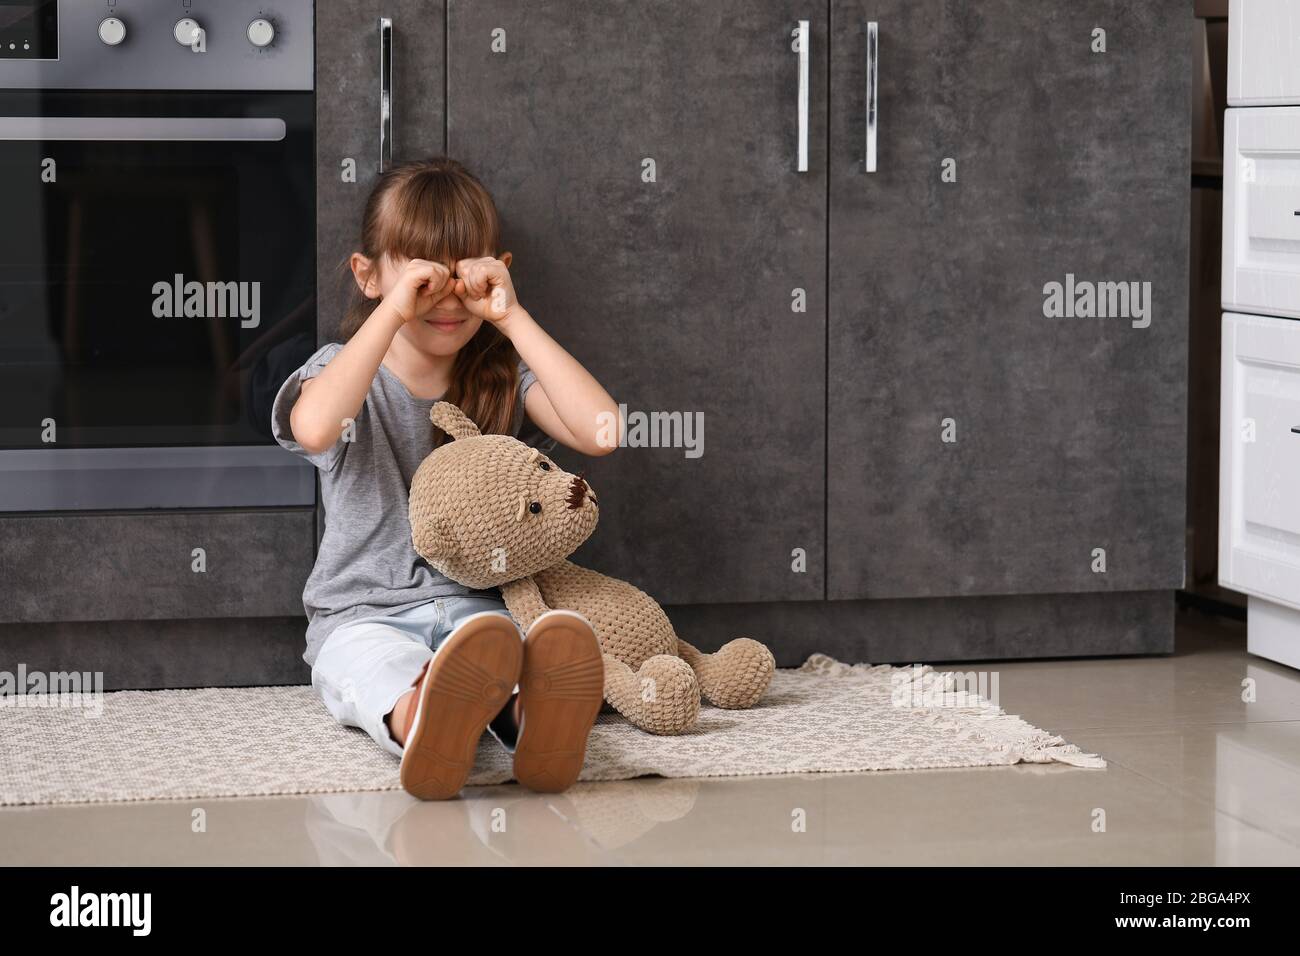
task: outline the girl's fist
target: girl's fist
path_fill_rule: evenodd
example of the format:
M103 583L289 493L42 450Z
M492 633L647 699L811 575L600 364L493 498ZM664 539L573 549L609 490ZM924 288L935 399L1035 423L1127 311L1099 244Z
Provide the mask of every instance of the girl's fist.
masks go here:
M452 281L449 268L439 263L421 259L410 259L403 266L393 287L385 297L404 320L410 322L418 313L418 305L424 301L436 301L444 297L451 291Z
M518 303L507 266L502 260L490 257L463 259L456 262L456 275L454 291L473 315L491 322L498 322L505 318Z

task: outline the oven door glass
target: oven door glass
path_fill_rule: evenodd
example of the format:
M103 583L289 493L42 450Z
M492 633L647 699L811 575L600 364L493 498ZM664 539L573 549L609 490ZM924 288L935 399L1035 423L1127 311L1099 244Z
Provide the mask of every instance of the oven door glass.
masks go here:
M223 93L6 91L0 94L0 457L7 450L173 449L271 445L270 405L281 382L315 347L314 97L309 93Z

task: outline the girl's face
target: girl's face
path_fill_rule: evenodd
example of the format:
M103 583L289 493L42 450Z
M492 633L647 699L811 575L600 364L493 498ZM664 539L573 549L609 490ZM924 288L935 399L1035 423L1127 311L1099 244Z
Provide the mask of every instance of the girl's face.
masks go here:
M417 297L415 318L405 324L399 333L418 349L426 354L444 356L456 354L477 333L482 320L472 315L458 296L449 292L445 297L427 296ZM382 256L378 263L380 296L388 294L408 261L405 257ZM443 265L454 271L455 264L444 262Z

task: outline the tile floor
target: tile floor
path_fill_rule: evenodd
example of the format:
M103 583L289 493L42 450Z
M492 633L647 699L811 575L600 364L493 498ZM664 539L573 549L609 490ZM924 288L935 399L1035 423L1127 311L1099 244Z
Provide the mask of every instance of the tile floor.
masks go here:
M1178 651L1174 656L959 665L960 669L996 669L1002 707L1109 760L1107 771L1087 771L1060 766L687 780L646 779L576 786L560 796L537 796L514 786L468 789L457 802L421 805L401 792L0 810L0 862L8 864L586 864L1005 864L1300 865L1300 673L1246 654L1243 623L1183 610L1179 617ZM206 812L206 832L192 832L195 807ZM1243 702L1243 681L1252 680L1256 701ZM1099 810L1105 812L1105 832L1093 831Z

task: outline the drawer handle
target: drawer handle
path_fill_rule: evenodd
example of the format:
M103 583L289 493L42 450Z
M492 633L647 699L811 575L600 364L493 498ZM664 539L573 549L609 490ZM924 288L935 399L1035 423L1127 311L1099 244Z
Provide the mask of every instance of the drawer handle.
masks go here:
M1296 434L1300 434L1300 426L1295 426L1297 427L1292 427L1290 430L1291 432Z

